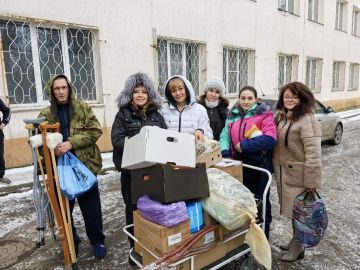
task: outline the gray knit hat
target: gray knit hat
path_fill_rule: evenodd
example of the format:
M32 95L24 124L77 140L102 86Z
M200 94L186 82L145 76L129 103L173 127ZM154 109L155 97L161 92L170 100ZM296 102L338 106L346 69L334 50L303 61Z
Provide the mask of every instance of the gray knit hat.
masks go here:
M225 85L222 79L218 77L213 77L207 81L204 86L204 90L205 94L209 89L215 88L213 89L218 89L220 92L220 96L222 96L225 92Z

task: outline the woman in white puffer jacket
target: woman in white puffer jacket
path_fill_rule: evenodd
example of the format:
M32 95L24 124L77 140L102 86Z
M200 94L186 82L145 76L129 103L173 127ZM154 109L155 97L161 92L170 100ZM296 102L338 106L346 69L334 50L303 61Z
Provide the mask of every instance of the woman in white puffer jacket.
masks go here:
M196 139L202 141L204 135L210 139L212 139L213 135L206 109L201 105L196 102L194 90L190 82L184 77L179 75L175 75L168 79L165 85L165 96L168 102L168 106L164 106L161 110L161 112L168 128L168 129L180 132L194 134Z

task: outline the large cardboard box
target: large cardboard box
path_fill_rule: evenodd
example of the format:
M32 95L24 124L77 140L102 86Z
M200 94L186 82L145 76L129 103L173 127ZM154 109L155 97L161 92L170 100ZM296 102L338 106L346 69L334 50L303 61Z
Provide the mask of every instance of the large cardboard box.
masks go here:
M243 169L242 162L240 161L228 159L222 159L222 161L214 165L213 167L224 171L231 175L240 182L243 183Z
M203 153L202 155L196 157L196 163L206 163L206 167L208 168L220 162L221 162L222 158L221 151L219 147L212 149L212 151L207 153Z
M209 196L209 187L205 163L200 163L194 168L176 166L169 164L159 164L146 168L139 169L131 171L132 202L136 204L139 198L144 195L148 195L151 199L156 200L162 203L167 203L185 200L197 199L207 197Z
M155 254L160 257L162 257L180 245L186 240L190 237L190 229L189 220L172 227L166 227L152 222L142 217L138 210L133 212L134 226L134 234L137 239L145 246ZM135 250L141 254L137 245Z
M199 254L194 257L194 270L199 270L216 261L226 256L227 252L227 247L226 243L223 243L218 245L207 251ZM154 261L155 261L155 258L148 252L144 249L140 247L143 258L143 264L144 266L149 264ZM168 267L168 269L175 270L191 270L191 266L190 259L186 261L173 267L174 268Z
M130 138L126 138L124 148L122 163L122 168L131 170L141 168L148 167L158 163L164 164L168 162L181 166L195 167L195 139L193 135L159 128L160 127L144 126L138 134Z

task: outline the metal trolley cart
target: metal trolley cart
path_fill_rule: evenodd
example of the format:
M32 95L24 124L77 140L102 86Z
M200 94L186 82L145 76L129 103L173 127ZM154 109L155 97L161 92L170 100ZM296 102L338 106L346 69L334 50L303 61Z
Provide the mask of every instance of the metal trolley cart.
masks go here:
M253 269L254 260L251 254L251 250L247 244L244 243L239 246L230 252L224 257L208 265L201 269L206 270L213 270L218 269L239 258L244 257L244 259L241 263L240 269ZM260 221L262 229L265 230L266 203L266 197L269 190L272 179L271 173L267 170L259 167L249 165L242 163L243 167L263 172L267 174L268 178L267 184L264 190L262 201L262 213ZM141 243L139 242L137 238L127 230L135 225L131 224L124 227L122 230L138 244L148 252L156 259L160 258L157 256ZM194 259L198 254L183 258L174 263L167 265L168 269L176 269L176 266L189 260L190 260L191 269L195 270L194 265ZM243 235L247 233L249 229L249 227L239 230L235 230L235 233L226 238L221 242L219 244L225 243ZM142 263L140 259L132 255L132 248L130 251L130 259L140 267L143 267Z

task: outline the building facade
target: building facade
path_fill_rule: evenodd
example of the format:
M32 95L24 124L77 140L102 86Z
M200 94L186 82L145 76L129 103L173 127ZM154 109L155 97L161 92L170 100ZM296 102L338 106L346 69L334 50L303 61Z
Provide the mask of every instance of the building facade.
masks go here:
M224 79L228 97L235 101L239 88L245 85L252 85L265 94L276 94L283 84L296 80L306 83L318 99L338 109L360 105L359 84L360 42L360 0L219 0L175 0L171 1L161 0L109 0L105 1L85 0L70 1L38 0L3 0L0 9L0 95L9 105L12 111L12 120L5 130L5 152L8 167L22 166L31 163L30 149L27 143L27 132L24 127L23 118L35 118L43 107L48 106L48 98L43 90L50 76L61 73L68 75L76 87L78 98L90 103L103 127L104 133L99 142L102 151L111 151L110 135L112 123L117 110L115 100L122 88L125 80L132 73L140 71L150 74L161 94L163 85L170 75L182 74L190 80L199 95L207 78L218 75Z

